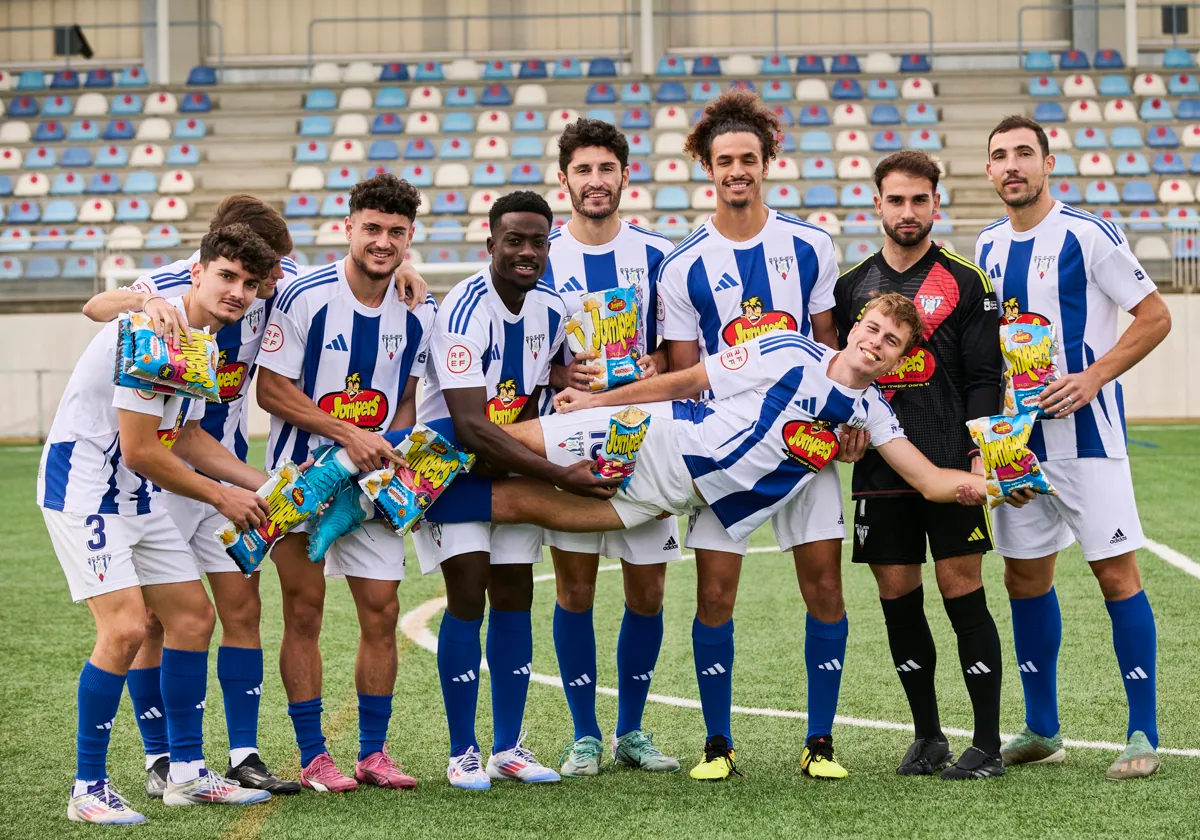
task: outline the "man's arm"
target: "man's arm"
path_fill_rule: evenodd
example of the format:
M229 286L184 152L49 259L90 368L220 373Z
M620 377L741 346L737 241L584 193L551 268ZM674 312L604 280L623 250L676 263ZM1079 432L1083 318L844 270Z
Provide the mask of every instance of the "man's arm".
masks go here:
M183 428L174 445L172 452L200 472L218 481L228 482L250 490L257 490L266 480L265 474L240 460L201 427L198 421L189 421Z
M142 311L151 318L156 334L160 336L174 332L186 335L187 325L184 314L165 300L153 285L144 278L133 286L101 292L92 297L83 307L83 314L94 322L105 323L116 319L122 312Z
M407 306L411 312L425 302L428 292L428 284L412 264L405 260L395 274L397 285L397 292L401 299Z
M833 349L838 349L838 333L834 317L833 309L829 309L822 312L810 314L812 337L815 341Z
M705 364L697 363L686 369L658 375L603 392L566 391L556 395L554 403L556 411L563 413L584 408L656 402L690 398L710 388L709 376Z
M955 502L959 487L963 485L969 486L982 498L986 498L986 481L982 475L937 467L929 461L919 449L906 438L898 437L875 447L881 456L908 484L921 493L924 498L936 502Z
M396 410L388 431L392 431L411 427L416 424L416 395L420 378L416 376L410 376Z

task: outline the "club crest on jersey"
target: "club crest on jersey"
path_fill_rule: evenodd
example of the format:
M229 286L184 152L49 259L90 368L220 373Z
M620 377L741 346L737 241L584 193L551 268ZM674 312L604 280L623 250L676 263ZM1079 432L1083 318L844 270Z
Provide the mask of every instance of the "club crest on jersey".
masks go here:
M381 341L383 348L387 354L389 359L393 359L396 353L398 353L403 343L404 336L401 334L385 334L381 336Z
M249 326L253 333L257 333L258 328L261 324L262 317L264 309L261 307L255 307L246 313L245 317L246 323Z
M1051 268L1056 259L1056 255L1049 255L1047 256L1034 256L1032 260L1035 268L1038 272L1040 279L1045 277L1045 273Z
M936 296L920 294L915 299L925 316L932 316L942 304L944 301L944 296Z
M838 454L839 442L828 421L816 420L811 421L795 420L787 423L783 426L784 452L790 459L799 463L815 473L827 465Z
M773 331L798 331L796 319L789 313L782 311L764 310L761 298L757 296L752 296L740 302L744 314L730 322L723 329L722 338L727 345L739 345Z
M1029 312L1021 312L1018 301L1016 297L1010 297L1003 302L1003 310L1002 321L1007 324L1018 323L1025 323L1037 325L1049 325L1051 320L1040 314Z
M227 362L227 351L222 350L219 355L216 376L220 399L221 403L228 403L240 398L242 386L245 380L249 365L243 362Z
M529 348L534 359L536 359L545 341L545 335L540 333L535 335L529 335L525 336L525 342Z
M774 257L769 257L768 261L781 278L786 280L795 258L790 256L776 256Z
M900 388L924 385L930 381L934 375L936 368L935 358L929 350L921 346L917 346L904 356L893 370L876 380L878 385L882 388L892 390Z
M488 420L498 425L505 425L514 422L528 400L528 395L518 395L515 380L507 379L497 384L497 395L486 403L486 411Z
M99 581L103 581L107 572L111 559L111 553L104 553L91 556L87 558L87 562L90 568Z
M647 269L640 267L630 267L628 268L619 268L618 271L624 279L627 286L639 286L642 278Z
M362 388L361 375L356 372L346 376L344 390L325 394L316 402L320 409L336 419L344 421L368 431L377 431L382 428L389 411L388 400L383 392L368 388Z

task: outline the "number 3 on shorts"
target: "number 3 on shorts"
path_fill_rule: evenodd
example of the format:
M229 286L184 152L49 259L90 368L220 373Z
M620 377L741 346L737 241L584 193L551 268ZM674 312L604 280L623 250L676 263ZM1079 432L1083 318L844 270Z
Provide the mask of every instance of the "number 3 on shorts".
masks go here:
M103 516L99 515L89 515L85 520L85 525L91 529L91 539L86 543L89 550L96 551L104 548L106 544L105 523Z

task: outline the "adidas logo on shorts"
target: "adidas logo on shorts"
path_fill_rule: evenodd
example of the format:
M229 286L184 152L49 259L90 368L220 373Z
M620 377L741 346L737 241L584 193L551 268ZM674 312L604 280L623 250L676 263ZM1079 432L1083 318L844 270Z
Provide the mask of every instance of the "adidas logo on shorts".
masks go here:
M664 551L670 551L678 549L679 545L675 537L672 534L664 545L662 549Z
M971 533L969 537L968 536L968 541L976 541L984 539L984 535L982 531L979 527L976 527Z
M1118 528L1110 540L1110 545L1115 545L1120 543L1126 541L1127 537L1124 534L1122 530Z

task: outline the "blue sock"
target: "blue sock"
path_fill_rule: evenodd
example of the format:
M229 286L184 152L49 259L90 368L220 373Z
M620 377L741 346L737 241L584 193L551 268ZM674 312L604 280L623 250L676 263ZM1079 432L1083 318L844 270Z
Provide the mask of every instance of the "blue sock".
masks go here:
M169 752L166 720L161 689L161 676L159 667L130 670L127 675L127 685L143 743L146 755L163 755Z
M486 651L491 675L494 736L493 753L513 748L520 737L531 669L532 645L531 612L503 611L492 608L489 612Z
M122 675L114 674L98 668L89 661L83 666L79 680L77 694L78 723L77 728L77 760L76 779L92 782L107 778L106 761L112 726L117 713L126 678Z
M810 614L806 614L805 658L808 686L808 736L831 736L838 701L848 633L848 617L844 615L837 623L824 623Z
M307 701L288 702L288 713L292 721L300 754L300 764L303 769L317 756L327 752L321 723L322 709L322 698L318 697Z
M164 648L161 667L161 684L166 714L171 763L203 760L203 718L207 687L208 651L192 651Z
M598 739L602 737L596 715L596 687L597 657L592 608L580 613L569 612L556 602L553 615L553 636L555 651L567 701L574 724L574 739L590 736Z
M1044 737L1051 737L1060 731L1057 700L1057 662L1062 636L1062 618L1055 589L1051 588L1048 593L1034 598L1010 600L1015 646L1026 706L1026 726L1035 733Z
M692 627L693 652L703 714L707 731L706 739L721 734L732 747L731 724L732 671L734 659L734 624L733 619L717 627L708 627L695 618Z
M482 620L464 621L444 612L439 630L437 657L438 670L449 732L452 756L462 755L470 748L478 749L475 728L480 666L482 655L480 639Z
M371 695L358 693L358 702L360 741L359 762L374 753L382 750L386 737L392 711L392 695Z
M615 733L617 737L642 728L642 717L651 681L660 651L663 635L663 613L661 609L656 615L648 617L635 613L626 606L623 617L617 645L618 697L618 713Z
M1112 624L1114 647L1123 678L1129 706L1128 738L1135 731L1143 731L1153 747L1157 748L1159 740L1156 715L1156 629L1154 615L1144 590L1122 601L1105 601Z
M242 748L257 748L257 733L262 684L264 675L263 654L262 649L219 646L217 660L217 673L222 692L230 750Z

